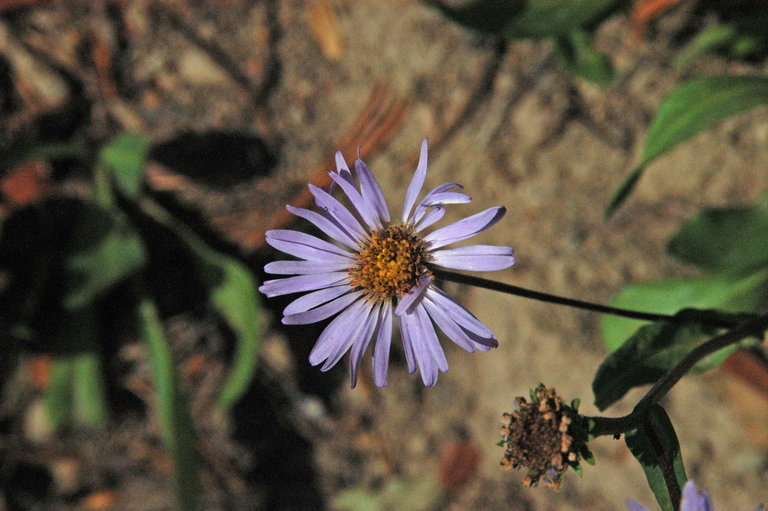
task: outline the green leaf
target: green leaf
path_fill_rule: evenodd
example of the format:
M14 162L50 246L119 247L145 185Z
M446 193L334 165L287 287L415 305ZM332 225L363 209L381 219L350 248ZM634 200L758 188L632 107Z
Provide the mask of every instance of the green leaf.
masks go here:
M104 376L102 371L100 354L96 350L79 354L74 357L73 378L73 424L96 428L103 428L106 423L107 415L106 393L104 387Z
M697 318L709 316L732 320L737 324L746 320L744 315L728 315L715 311L702 311L686 309L675 315L679 319L689 318L692 322L688 324L660 322L641 327L619 348L608 356L599 367L592 384L596 406L603 410L621 398L631 389L638 386L655 382L679 362L692 350L704 341L716 335L721 330L693 323ZM694 367L695 371L704 371L722 362L736 347L730 346L712 354L701 361Z
M630 285L624 288L612 302L613 306L663 314L673 314L685 308L716 309L726 312L753 312L768 298L768 268L746 276L713 275L694 279L677 279ZM640 327L650 323L638 320L606 315L602 318L604 344L609 351L617 349Z
M59 353L54 357L50 381L43 399L49 420L54 429L60 429L71 424L92 428L100 428L105 425L107 410L99 348L98 326L94 309L86 309L69 315L65 319L56 343Z
M58 430L68 425L72 422L73 412L73 385L74 363L71 357L63 356L54 358L51 366L49 379L47 388L43 397L43 402L46 412L47 417L53 429Z
M597 51L592 47L589 34L585 30L577 29L567 34L556 38L556 47L561 64L574 74L592 82L603 85L612 81L615 75L612 65L607 56Z
M447 18L463 26L485 34L491 34L511 38L535 38L565 36L574 30L592 25L625 3L624 0L570 0L566 2L559 0L474 0L457 7L451 7L438 0L423 0L428 4L436 8Z
M63 304L66 309L73 310L85 307L125 278L139 270L146 263L146 255L143 243L137 232L129 225L121 215L93 204L83 203L83 207L74 213L70 221L76 222L71 249L66 259L65 266L67 274Z
M682 68L688 67L696 58L705 53L718 49L726 47L734 41L738 35L738 27L734 24L717 24L703 29L682 49L675 59L675 66Z
M142 296L138 309L138 320L141 333L146 343L150 366L154 380L157 412L162 434L163 443L174 465L175 491L178 507L182 511L196 511L200 485L197 468L197 457L195 449L195 434L186 399L181 392L170 347L166 337L154 302L146 296Z
M212 249L187 227L174 219L164 209L149 200L145 200L141 202L142 210L150 216L176 233L187 245L196 259L196 269L200 279L208 289L211 302L232 329L237 339L237 345L228 375L219 395L218 403L222 408L227 409L234 405L247 390L256 368L261 344L261 307L255 278L248 268L235 259Z
M673 91L663 102L650 126L643 146L640 161L620 187L607 208L606 214L609 218L629 195L648 164L675 146L728 117L756 106L768 103L768 77L758 76L734 76L724 75L697 78L682 85Z
M136 198L139 194L144 175L148 153L150 148L150 142L146 137L130 134L122 134L111 139L102 149L99 155L99 163L108 169L118 189L127 197Z
M768 209L757 206L736 208L711 209L701 212L686 223L674 237L667 248L671 255L684 262L695 265L705 270L730 274L741 274L760 267L768 266Z
M674 511L680 502L680 493L687 479L679 444L674 428L666 413L660 405L653 405L643 426L625 435L626 444L643 469L650 487L653 492L662 511ZM670 494L669 485L674 489L674 495Z

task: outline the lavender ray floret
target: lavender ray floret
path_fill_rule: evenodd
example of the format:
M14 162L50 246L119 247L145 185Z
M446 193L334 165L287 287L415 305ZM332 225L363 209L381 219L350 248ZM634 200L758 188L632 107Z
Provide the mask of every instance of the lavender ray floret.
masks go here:
M431 277L427 275L420 277L418 284L411 288L400 300L395 312L396 316L400 316L407 311L410 312L410 310L414 305L418 303L431 283Z
M370 330L369 336L375 327L375 322L378 318L373 313L374 305L368 302L362 301L365 304L364 309L363 317L358 320L353 330L344 333L344 338L336 344L336 348L331 353L321 368L321 371L325 372L333 367L349 349L356 340Z
M428 158L428 139L425 138L422 143L419 161L416 170L407 190L403 208L403 212L402 219L403 223L407 223L410 217L410 213L424 184L427 170Z
M315 199L317 206L324 210L352 235L356 240L359 243L367 237L367 232L360 223L345 206L327 192L311 184L310 183L309 188Z
M277 230L270 230L265 233L265 240L272 246L291 255L295 255L277 246L279 244L284 247L290 246L294 246L296 251L300 251L304 248L311 249L306 251L306 253L314 254L315 260L322 262L328 262L329 259L340 262L353 260L354 257L352 253L340 247L311 235L297 231L281 229ZM296 257L304 257L300 255Z
M713 505L707 490L697 490L697 489L693 480L688 480L684 486L681 504L681 511L713 511Z
M387 377L389 356L392 335L393 319L393 315L392 306L390 301L386 301L382 304L376 341L372 357L372 362L374 382L378 387L383 387L388 385Z
M341 284L309 293L298 298L291 302L283 311L283 315L289 315L304 312L338 297L353 290L352 287L345 283Z
M427 295L433 302L444 310L461 326L467 330L476 334L481 337L490 339L494 338L492 331L467 310L452 299L441 290L433 286L427 290Z
M368 318L367 326L361 332L360 336L354 340L350 353L350 379L351 387L355 388L357 381L360 364L363 356L368 346L373 335L380 317L379 312L382 305L378 302L374 307Z
M265 264L264 271L271 274L286 275L315 274L332 272L346 270L352 267L354 263L350 262L343 263L333 262L301 261L276 261Z
M345 180L335 173L331 172L329 174L333 181L337 183L347 196L355 209L371 230L383 227L375 209L374 205L364 198L357 189L356 187Z
M328 318L338 313L349 305L354 301L362 297L362 292L353 292L337 298L325 304L311 310L299 313L284 316L282 320L283 324L288 325L311 324Z
M471 353L478 347L469 337L463 329L454 321L438 306L426 296L422 303L432 319L449 339L463 349Z
M432 258L431 263L442 267L462 270L481 271L492 271L505 269L511 266L516 262L513 256L514 251L512 247L484 245L473 245L471 246L461 247L452 249L432 251L430 254Z
M415 307L414 311L420 329L422 342L426 347L432 358L440 371L445 372L448 370L448 363L444 352L441 346L433 325L425 309L423 304L419 304Z
M333 273L304 275L280 279L266 281L259 287L259 291L268 297L272 297L306 291L312 291L332 286L337 283L346 279L349 273L345 272L331 272Z
M506 209L502 206L496 206L458 221L436 230L424 237L424 241L429 242L431 250L470 238L490 227L500 220L506 214Z
M413 351L412 355L418 367L424 385L428 387L432 386L436 383L438 374L437 367L432 355L426 344L418 316L414 313L410 314L405 314L399 317L401 325L407 325L411 346Z
M348 334L354 331L360 324L359 320L367 310L366 301L362 300L352 304L345 310L330 322L329 324L320 335L309 355L309 361L311 365L315 366L320 364L329 357Z
M384 196L380 186L373 173L364 161L359 159L355 161L355 168L357 176L361 186L362 198L372 204L382 222L390 222L390 213Z
M446 208L440 205L431 206L423 217L421 221L416 224L414 231L416 234L442 219L446 212Z
M286 205L286 209L291 213L312 223L316 227L331 238L354 250L358 249L358 244L354 237L341 226L331 217L326 217L316 212L302 208L297 208L290 205Z

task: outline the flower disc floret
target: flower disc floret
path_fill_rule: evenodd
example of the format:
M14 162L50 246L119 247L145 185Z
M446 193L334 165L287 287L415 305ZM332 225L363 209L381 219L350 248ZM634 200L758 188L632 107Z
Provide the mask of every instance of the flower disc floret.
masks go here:
M418 284L421 277L427 273L425 243L406 226L398 225L374 231L368 239L363 242L362 250L356 255L357 263L349 272L349 282L366 293L371 300L380 301L390 298L401 297Z

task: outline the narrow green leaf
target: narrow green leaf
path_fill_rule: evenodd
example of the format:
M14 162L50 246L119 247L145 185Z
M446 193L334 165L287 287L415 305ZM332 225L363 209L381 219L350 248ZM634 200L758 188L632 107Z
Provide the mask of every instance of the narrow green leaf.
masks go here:
M678 87L664 100L649 128L638 165L633 170L614 196L607 209L607 216L611 215L627 197L648 164L675 146L728 117L756 106L768 103L768 77L758 76L736 76L722 75L696 78Z
M650 410L645 425L625 435L625 442L634 456L642 466L650 487L653 492L662 511L674 511L680 500L680 493L687 479L679 444L674 428L666 413L660 405L653 405ZM674 495L670 493L669 486L673 488Z
M730 274L742 274L750 270L768 266L768 209L757 206L704 210L687 222L671 240L667 249L671 255L684 262L695 265L705 270Z
M63 300L64 307L71 310L83 308L128 276L139 270L146 263L146 255L143 243L140 237L119 213L88 203L83 203L82 207L71 219L76 225L72 239L72 245L65 264L67 275Z
M744 276L714 275L693 279L677 279L630 285L624 288L612 302L614 306L662 314L673 314L685 308L712 309L735 313L741 312L745 313L754 312L768 297L768 269ZM607 315L602 318L603 343L610 352L620 347L639 327L650 323L637 320Z
M254 278L248 269L233 259L223 258L218 261L221 274L220 280L215 285L210 280L211 298L218 311L227 321L237 336L238 341L227 379L222 387L219 399L219 405L226 409L234 405L247 390L255 371L259 355L262 332L261 317L261 306Z
M738 27L734 24L717 24L703 29L679 52L675 59L675 66L679 68L686 68L699 56L717 49L726 47L735 40L738 35Z
M603 85L612 81L615 75L613 67L607 56L599 52L592 47L589 34L585 31L580 29L576 29L568 34L556 38L556 47L561 64L574 74L594 83Z
M170 347L166 337L155 305L150 298L143 296L140 301L138 309L138 317L140 329L147 346L149 361L154 380L157 411L164 445L174 464L175 490L178 506L181 511L194 511L197 507L199 484L195 446L195 435L186 399L181 392Z
M474 0L457 7L451 7L438 0L423 0L428 4L436 8L447 18L463 26L485 34L499 35L510 38L535 38L563 36L576 29L586 27L595 23L624 4L624 0L572 0L565 2L558 0L538 0L534 1L516 0Z
M261 306L254 276L244 265L235 259L212 249L184 224L175 220L163 209L155 203L145 199L141 204L143 210L150 216L176 233L187 245L196 258L196 270L204 285L208 288L211 302L232 329L237 339L237 344L229 373L219 395L218 403L222 408L227 409L234 405L247 390L256 368L261 344Z
M151 144L148 139L142 136L130 134L121 134L110 140L102 149L99 156L99 163L105 166L110 172L115 184L120 191L128 197L134 198L138 196L144 176L147 158Z
M74 357L73 378L73 422L78 425L95 428L103 428L106 423L107 413L106 399L101 361L99 353L93 351L79 354Z
M106 397L103 385L103 377L99 352L98 324L93 309L85 309L68 315L63 322L63 328L57 339L56 347L59 353L54 357L50 381L44 397L44 403L53 429L59 429L71 425L75 425L98 429L105 425L107 412Z
M53 430L59 430L67 426L72 422L73 412L73 385L74 363L71 357L62 356L60 357L55 357L51 365L49 381L43 398L43 402L48 420L49 420Z
M685 324L659 322L639 328L624 344L605 359L598 369L592 384L596 406L603 410L621 398L631 389L638 386L655 382L702 342L716 335L720 330L693 323ZM722 362L726 356L734 350L736 346L730 346L719 351L700 361L695 367L696 372L706 370ZM687 309L677 314L677 318L709 316L732 319L736 322L743 322L746 318L741 315L728 315L714 311L695 311Z

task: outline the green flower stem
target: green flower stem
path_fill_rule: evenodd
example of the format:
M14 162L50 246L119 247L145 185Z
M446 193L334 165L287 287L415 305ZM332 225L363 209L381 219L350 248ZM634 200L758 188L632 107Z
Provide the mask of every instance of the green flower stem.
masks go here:
M699 361L709 355L723 348L736 343L747 337L761 337L768 328L768 313L733 329L723 334L708 340L691 351L675 366L671 369L659 380L653 386L628 415L616 418L598 417L586 417L594 424L589 433L594 437L605 435L618 435L635 429L643 423L651 406L659 402L674 385Z
M644 312L620 308L568 298L532 290L482 278L443 270L430 267L430 270L438 280L449 281L488 289L540 301L582 309L591 311L634 319L655 322L661 321L665 322L690 324L694 320L690 317L678 317L670 315ZM709 318L705 316L695 319L698 324L720 328L730 328L737 327L737 323L719 318Z

